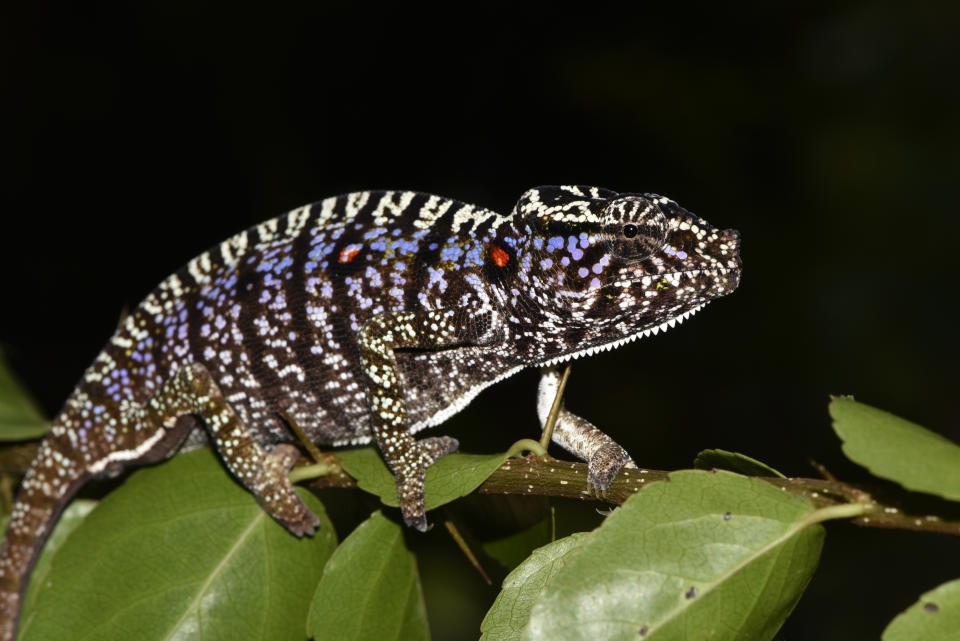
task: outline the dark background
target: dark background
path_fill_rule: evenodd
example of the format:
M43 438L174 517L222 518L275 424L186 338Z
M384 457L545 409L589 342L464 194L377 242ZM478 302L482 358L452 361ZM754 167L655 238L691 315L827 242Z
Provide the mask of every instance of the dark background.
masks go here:
M160 280L196 254L241 229L304 203L351 190L394 187L434 192L503 211L529 186L569 182L667 194L717 225L742 231L744 271L741 289L669 333L576 364L567 405L615 436L646 468L688 468L699 449L717 447L751 454L790 475L816 476L807 459L815 458L844 480L864 480L866 473L843 458L825 412L829 394L848 393L960 440L957 316L957 189L960 172L959 4L944 1L919 7L856 2L813 8L802 2L737 9L633 4L603 11L457 8L455 13L284 4L268 10L176 2L78 8L52 7L14 10L0 25L4 117L0 340L15 369L51 415L110 334L125 305L134 305ZM831 523L820 570L782 634L783 639L871 639L921 592L960 575L960 542L944 536L878 531ZM474 576L443 535L434 530L421 561L434 638L476 638L479 621L495 594ZM535 372L526 372L486 392L446 427L467 451L494 451L535 432Z

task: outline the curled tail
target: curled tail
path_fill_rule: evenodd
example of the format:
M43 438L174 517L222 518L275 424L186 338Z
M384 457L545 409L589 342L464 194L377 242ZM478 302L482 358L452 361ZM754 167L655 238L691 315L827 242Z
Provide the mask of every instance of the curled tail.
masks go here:
M42 441L37 455L25 475L12 510L0 550L0 641L12 641L15 636L29 576L41 549L62 510L76 491L90 476L83 465L71 458L71 448L63 444L52 434Z

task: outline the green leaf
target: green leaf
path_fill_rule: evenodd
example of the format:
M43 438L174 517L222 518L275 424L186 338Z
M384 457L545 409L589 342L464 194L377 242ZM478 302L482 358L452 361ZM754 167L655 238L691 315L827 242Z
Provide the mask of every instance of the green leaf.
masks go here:
M786 478L782 473L760 461L745 455L720 449L709 449L699 452L694 462L694 468L703 470L722 469L748 476Z
M526 529L504 538L483 544L484 552L499 562L505 567L509 569L515 568L530 555L533 550L550 542L551 534L551 518L547 518Z
M430 510L469 494L481 484L506 460L506 453L483 455L453 453L443 457L427 469L425 495L426 510ZM360 488L379 497L384 504L394 507L398 506L396 482L376 448L367 448L336 452L344 470L356 480Z
M348 536L330 558L314 595L307 624L307 634L318 640L358 641L367 639L379 641L430 639L425 607L414 555L405 545L402 527L377 511Z
M960 629L960 578L943 584L921 596L918 602L896 617L883 632L882 641L954 641Z
M10 370L2 351L0 351L0 441L15 441L32 439L41 437L49 430L50 424L26 390Z
M953 500L960 500L960 446L936 433L889 413L855 401L847 396L832 399L829 407L834 429L843 442L843 450L847 457L870 470L876 476L894 481L908 489L932 494Z
M588 533L580 532L558 540L536 550L505 578L501 592L485 617L481 625L482 636L480 641L518 641L529 619L531 609L544 588L564 567L588 537Z
M258 638L302 640L309 601L326 561L336 545L335 534L321 504L307 492L302 494L309 507L322 519L316 536L297 539L263 512L250 493L231 480L211 449L203 449L180 455L163 464L136 472L80 523L52 559L51 568L38 588L34 607L24 612L21 639L173 639L235 639Z
M756 479L721 471L713 473L693 470L672 473L667 481L654 482L629 499L598 528L537 600L522 639L628 639L635 640L738 639L771 640L797 602L817 565L823 538L823 527L807 527L831 514L815 511L809 502Z

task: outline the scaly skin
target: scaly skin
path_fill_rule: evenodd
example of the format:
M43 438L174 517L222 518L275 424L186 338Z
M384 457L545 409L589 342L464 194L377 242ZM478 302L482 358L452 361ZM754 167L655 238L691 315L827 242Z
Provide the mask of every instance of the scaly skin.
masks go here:
M40 548L63 507L84 481L171 456L184 444L212 443L235 478L250 490L269 514L298 536L312 533L318 522L294 492L285 474L296 457L295 438L281 416L283 409L317 443L340 445L375 440L396 477L403 516L409 525L425 531L423 479L427 466L458 447L455 439L443 436L416 440L412 434L442 422L465 406L481 390L526 366L545 367L538 406L543 421L556 385L556 363L621 344L668 327L737 287L740 274L738 233L716 229L668 199L653 195L620 194L596 187L568 186L530 189L507 216L448 199L411 192L361 192L321 201L249 229L204 253L159 285L125 320L67 400L22 483L0 553L0 639L13 639L26 582ZM589 485L604 490L630 458L610 437L564 408L557 423L554 440L590 463Z

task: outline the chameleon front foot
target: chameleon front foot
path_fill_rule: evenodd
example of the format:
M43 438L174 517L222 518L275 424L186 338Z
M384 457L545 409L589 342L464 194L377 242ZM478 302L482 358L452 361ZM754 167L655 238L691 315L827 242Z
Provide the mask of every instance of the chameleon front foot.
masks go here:
M595 496L602 497L609 488L622 468L637 468L625 449L615 442L611 442L601 447L593 453L588 462L587 484L589 489Z
M442 456L454 452L458 447L458 441L451 437L429 437L418 441L411 440L409 447L391 466L397 481L398 499L405 523L421 532L425 532L428 526L425 511L425 503L424 490L426 469Z

